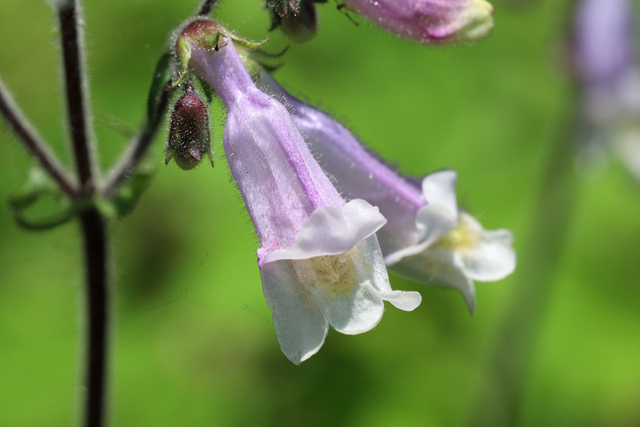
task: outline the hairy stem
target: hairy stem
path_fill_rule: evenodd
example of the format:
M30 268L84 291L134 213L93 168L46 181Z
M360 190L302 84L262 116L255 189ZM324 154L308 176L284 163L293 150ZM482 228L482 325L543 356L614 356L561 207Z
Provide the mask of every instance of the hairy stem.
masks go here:
M211 11L216 2L216 0L204 0L197 14L198 15L208 15Z
M85 278L87 284L86 295L87 336L85 355L87 365L85 375L86 393L85 402L84 427L99 427L104 425L105 421L106 380L108 345L109 305L108 249L105 219L97 209L91 208L81 213L79 218L84 241L84 252L86 269Z
M59 5L58 14L60 24L64 69L64 75L69 126L78 177L83 191L90 191L95 175L92 154L92 149L89 137L88 120L86 109L86 77L84 73L84 60L82 52L82 34L78 22L78 4L76 0L66 0Z
M108 252L106 230L106 220L94 205L79 212L79 219L84 242L86 310L86 328L85 378L86 390L84 416L85 427L101 427L105 424L106 377L108 349L109 299ZM65 93L68 111L68 123L78 176L83 196L90 198L96 194L96 172L93 162L86 101L86 77L84 73L83 37L79 23L81 19L77 0L67 0L58 3L58 9L64 68Z
M72 180L61 165L56 156L49 149L47 145L39 136L31 125L22 114L20 110L13 101L10 94L0 79L0 112L6 119L9 125L29 151L33 157L37 159L42 166L58 184L63 191L72 197L77 197L80 192L77 186Z

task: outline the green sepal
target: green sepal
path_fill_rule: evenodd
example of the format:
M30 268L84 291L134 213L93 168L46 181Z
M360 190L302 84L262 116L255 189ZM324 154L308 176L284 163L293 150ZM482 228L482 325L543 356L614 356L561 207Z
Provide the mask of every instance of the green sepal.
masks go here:
M215 31L208 34L201 34L194 40L189 40L189 38L183 35L179 37L176 43L176 52L180 65L180 69L178 77L170 87L172 89L183 83L188 75L188 64L191 57L191 43L195 42L203 48L217 50L221 47L220 43L220 39L223 34L219 31Z
M245 67L254 81L259 77L260 68L263 68L269 72L272 72L278 69L283 64L280 60L290 47L288 46L281 51L276 53L270 53L260 49L248 49L242 46L236 46L239 54Z
M62 192L54 181L38 166L34 166L29 172L28 178L10 198L9 202L15 221L20 227L30 230L45 230L54 228L65 223L74 217L76 210L74 204L67 195ZM34 214L34 210L42 209L46 206L47 213L43 214L38 212Z
M241 38L237 36L233 35L228 35L236 45L237 46L239 45L249 49L256 49L265 46L270 40L269 36L264 40L258 41L256 42Z
M189 41L182 35L177 41L176 46L177 44L176 54L178 58L180 64L180 68L179 72L178 77L174 82L169 88L171 90L175 89L179 85L183 82L188 74L188 64L191 57L191 45Z
M219 95L217 93L205 80L195 74L192 80L192 84L196 93L202 95L206 98L207 104L209 106L211 105L214 99L219 99Z

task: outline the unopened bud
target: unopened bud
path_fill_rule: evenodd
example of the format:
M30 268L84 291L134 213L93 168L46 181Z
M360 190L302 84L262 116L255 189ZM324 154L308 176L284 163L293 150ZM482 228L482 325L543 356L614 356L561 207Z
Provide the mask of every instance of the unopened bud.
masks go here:
M302 43L310 40L316 35L317 29L317 16L314 3L323 3L327 0L302 0L297 4L291 4L286 0L283 2L268 2L267 7L271 10L272 20L271 31L279 27L283 32L295 42ZM288 7L283 7L281 3L284 3Z
M199 164L205 154L209 155L213 167L213 157L211 153L208 113L205 105L192 89L188 88L187 93L176 102L172 112L169 136L166 152L165 165L173 158L178 166L184 170L190 170Z

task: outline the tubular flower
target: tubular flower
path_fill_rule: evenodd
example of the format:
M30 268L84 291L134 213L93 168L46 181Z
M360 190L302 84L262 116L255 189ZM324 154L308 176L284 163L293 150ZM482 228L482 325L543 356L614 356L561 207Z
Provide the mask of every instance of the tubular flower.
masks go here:
M582 118L587 131L587 139L581 154L588 159L594 151L601 151L601 141L609 142L633 174L640 180L640 129L637 123L640 116L640 66L637 55L637 31L636 12L632 1L624 0L584 0L576 7L572 48L575 71L581 84L582 108Z
M328 175L333 177L336 187L348 199L363 199L378 207L388 221L377 233L386 264L390 269L417 281L455 288L461 292L471 312L475 309L475 293L473 280L492 281L504 278L514 270L516 257L512 245L512 234L507 230L486 231L471 215L458 209L455 194L456 172L448 170L433 173L419 182L401 175L369 151L344 126L328 115L290 96L266 72L261 73L261 88L282 98L289 106L297 125L318 161Z
M376 25L399 36L411 39L426 44L450 44L476 40L486 36L493 27L492 6L484 0L344 0L345 7L361 15Z
M386 221L377 208L362 200L344 201L312 156L288 111L277 101L259 90L244 67L231 39L215 23L208 21L196 21L187 27L182 35L182 48L188 42L190 58L188 64L194 72L212 86L221 98L228 112L223 141L231 173L245 202L261 244L257 254L265 296L272 311L279 342L283 352L293 363L298 364L316 353L323 344L330 323L337 331L347 334L358 334L372 329L382 319L384 299L402 310L411 310L419 305L421 298L417 292L392 291L375 233ZM208 48L200 36L214 32L221 34L214 48Z

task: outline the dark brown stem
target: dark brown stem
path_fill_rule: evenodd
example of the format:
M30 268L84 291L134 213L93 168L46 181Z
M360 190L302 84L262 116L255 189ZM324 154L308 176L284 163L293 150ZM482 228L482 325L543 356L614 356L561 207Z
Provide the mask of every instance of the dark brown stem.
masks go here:
M66 89L66 97L68 113L69 127L77 171L82 189L86 192L94 185L93 180L95 179L86 108L86 81L84 70L83 56L81 51L82 35L78 22L78 6L76 0L69 0L61 3L58 9L58 14L60 25L64 66L64 77Z
M86 301L87 331L85 361L86 365L85 380L86 388L84 422L84 427L101 427L105 424L106 378L108 350L109 298L108 253L106 229L106 218L93 206L78 212L84 243ZM77 0L59 1L57 8L61 35L69 128L79 181L83 195L88 198L96 194L96 173L93 161L86 101L86 78L84 72L84 59L82 49L82 37Z
M84 422L84 427L100 427L105 425L106 378L108 349L109 299L108 253L105 220L100 212L94 207L81 213L79 218L84 241L84 253L86 269L85 278L87 285L86 296L87 337L85 355L87 365L85 374L86 388Z
M204 0L204 1L199 10L197 14L198 15L208 15L211 11L216 2L216 0Z
M58 184L63 191L72 197L78 197L80 193L78 187L68 175L54 154L49 149L47 145L39 136L31 125L22 114L20 110L13 101L10 94L0 79L0 112L6 119L9 125L14 131L20 140L34 157L39 161L41 165L51 176Z

